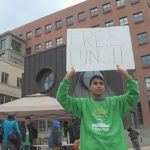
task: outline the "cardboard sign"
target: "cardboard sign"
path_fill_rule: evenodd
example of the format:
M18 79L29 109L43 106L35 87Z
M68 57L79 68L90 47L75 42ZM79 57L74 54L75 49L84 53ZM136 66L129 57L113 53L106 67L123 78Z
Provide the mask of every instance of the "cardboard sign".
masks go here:
M121 65L125 67L127 69L135 69L134 58L132 48L131 39L130 35L129 28L128 26L119 26L115 27L96 28L68 29L67 32L67 64L66 68L68 72L72 67L78 72L87 71L112 70L116 70L116 64Z

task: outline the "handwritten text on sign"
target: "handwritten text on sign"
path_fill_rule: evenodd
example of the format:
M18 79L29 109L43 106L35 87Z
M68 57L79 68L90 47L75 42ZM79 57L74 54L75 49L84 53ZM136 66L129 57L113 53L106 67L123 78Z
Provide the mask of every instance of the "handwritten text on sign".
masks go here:
M119 26L117 27L98 28L68 29L67 32L67 70L70 70L71 67L74 67L76 71L88 71L107 70L116 70L116 64L122 65L127 69L135 69L131 40L128 26Z

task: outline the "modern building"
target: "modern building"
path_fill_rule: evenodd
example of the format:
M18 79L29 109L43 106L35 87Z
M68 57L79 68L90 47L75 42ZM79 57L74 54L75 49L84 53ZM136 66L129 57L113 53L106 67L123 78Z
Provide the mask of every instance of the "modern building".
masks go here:
M141 102L138 104L139 108L140 118L140 122L144 124L144 127L150 127L150 118L146 116L150 116L150 55L150 44L149 40L150 34L150 30L149 26L150 22L150 0L92 0L89 0L49 15L45 17L39 19L12 30L12 33L16 35L25 40L27 44L26 51L26 55L33 55L37 53L61 46L66 44L67 28L88 28L101 27L118 26L129 25L130 29L131 36L135 61L136 69L133 74L135 79L139 82L141 93Z
M25 41L16 36L9 32L7 32L0 35L0 104L6 103L16 99L21 98L22 94L21 90L22 80L22 75L24 71L24 61Z

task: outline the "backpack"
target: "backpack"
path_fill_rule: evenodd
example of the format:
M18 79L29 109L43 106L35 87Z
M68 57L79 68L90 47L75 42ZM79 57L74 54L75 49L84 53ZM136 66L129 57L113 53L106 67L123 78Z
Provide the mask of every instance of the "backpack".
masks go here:
M16 129L15 124L17 122L14 122L14 125L8 135L8 141L9 141L15 145L15 147L20 147L21 145L21 139L20 135Z

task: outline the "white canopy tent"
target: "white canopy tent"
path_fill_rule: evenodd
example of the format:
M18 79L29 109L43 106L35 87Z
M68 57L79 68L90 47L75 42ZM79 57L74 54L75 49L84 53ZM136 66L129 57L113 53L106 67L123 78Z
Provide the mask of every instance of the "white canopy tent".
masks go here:
M19 120L21 120L25 118L23 117L30 116L32 120L42 119L62 119L71 118L72 116L70 113L66 112L63 108L57 101L55 98L39 94L34 94L36 95L30 95L26 97L22 98L0 105L0 119L5 119L9 113L14 114L16 119Z

